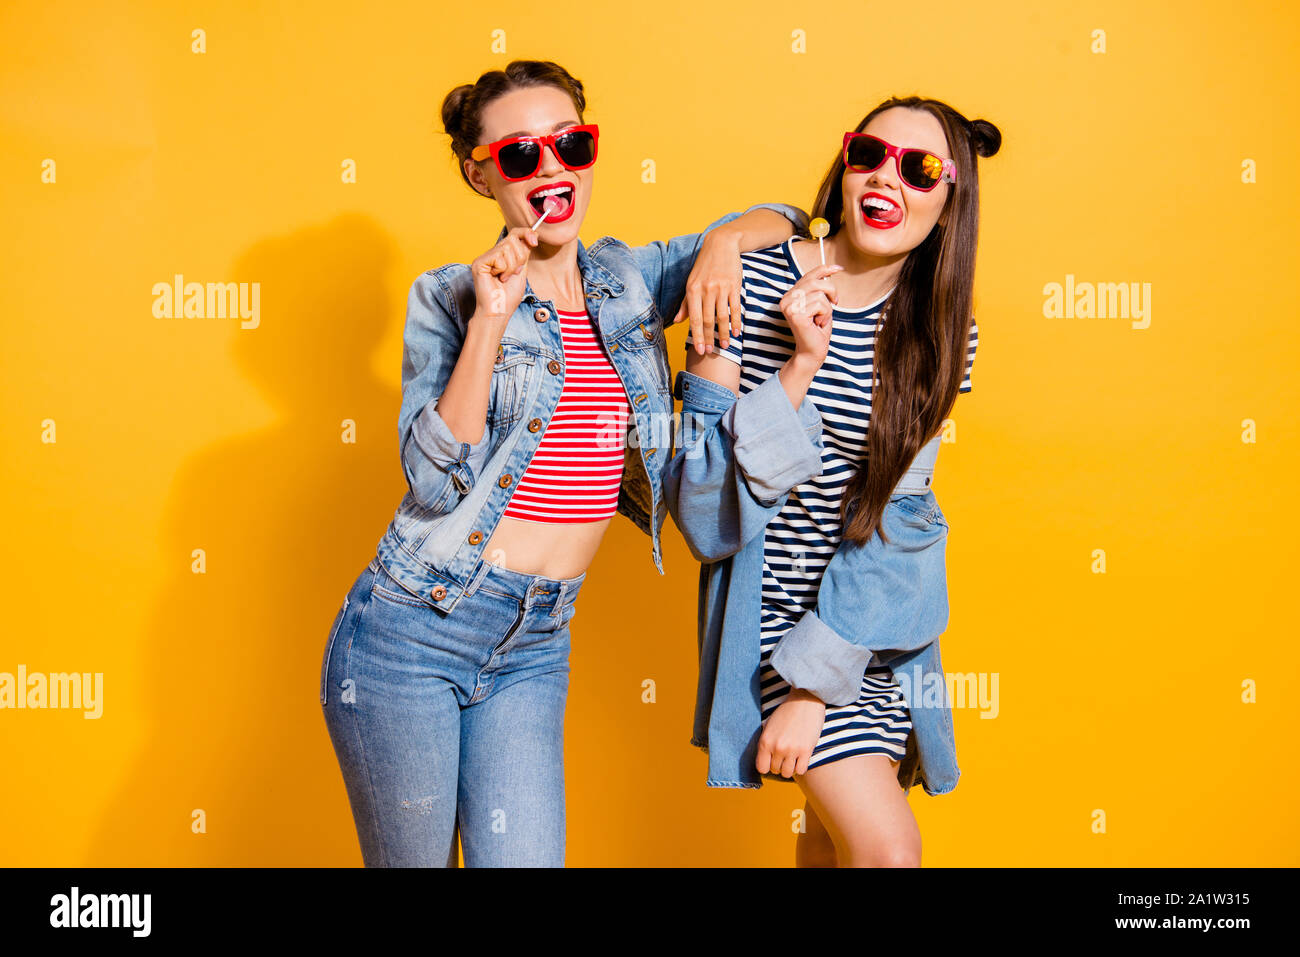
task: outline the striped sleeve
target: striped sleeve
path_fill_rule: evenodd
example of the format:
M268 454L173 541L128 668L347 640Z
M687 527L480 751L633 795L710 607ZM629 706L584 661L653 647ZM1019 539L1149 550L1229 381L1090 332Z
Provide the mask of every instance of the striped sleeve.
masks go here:
M714 354L722 355L738 364L743 364L743 333L731 332L729 336L729 341L726 349L718 349L716 341L717 333L715 329ZM694 349L691 333L688 329L685 342L686 349L689 351Z
M978 325L973 321L970 333L965 373L958 393L967 393L972 391L971 376L978 340Z

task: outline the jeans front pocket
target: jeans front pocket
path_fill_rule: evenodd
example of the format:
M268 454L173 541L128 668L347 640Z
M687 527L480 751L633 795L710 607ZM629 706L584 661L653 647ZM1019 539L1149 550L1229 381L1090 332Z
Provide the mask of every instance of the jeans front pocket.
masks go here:
M425 609L434 609L435 607L431 602L409 591L388 573L377 560L374 564L374 574L370 591L373 597L390 603Z

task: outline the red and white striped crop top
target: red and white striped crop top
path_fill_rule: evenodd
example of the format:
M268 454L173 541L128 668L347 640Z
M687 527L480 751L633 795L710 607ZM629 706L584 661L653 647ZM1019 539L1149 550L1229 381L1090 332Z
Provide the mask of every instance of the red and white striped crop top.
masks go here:
M585 522L607 518L615 514L623 472L629 406L623 384L608 358L587 313L556 310L562 333L565 368L561 394L555 411L525 471L520 478L503 514L507 517L545 523Z

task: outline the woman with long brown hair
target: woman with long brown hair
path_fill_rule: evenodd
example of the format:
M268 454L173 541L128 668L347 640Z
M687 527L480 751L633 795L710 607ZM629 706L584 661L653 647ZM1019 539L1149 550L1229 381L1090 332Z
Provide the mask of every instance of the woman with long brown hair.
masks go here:
M905 794L918 777L930 794L951 791L958 775L937 642L949 616L943 553L948 526L930 487L941 427L960 392L968 392L977 334L972 308L979 197L976 157L994 155L1002 137L993 123L968 120L942 101L910 96L884 101L841 138L812 213L827 224L824 242L791 240L743 255L742 307L717 327L717 349L707 328L694 340L676 387L683 402L683 441L664 473L668 508L702 567L700 615L701 676L693 743L709 749L708 785L756 787L765 778L797 781L806 795L806 824L796 844L799 865L919 865L920 835Z

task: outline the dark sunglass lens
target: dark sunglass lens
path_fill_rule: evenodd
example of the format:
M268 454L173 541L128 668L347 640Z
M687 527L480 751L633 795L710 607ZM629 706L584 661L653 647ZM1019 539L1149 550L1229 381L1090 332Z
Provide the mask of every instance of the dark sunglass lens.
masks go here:
M532 142L519 142L502 147L498 154L502 170L505 176L512 178L521 178L533 175L539 167L540 149L539 144Z
M849 143L847 158L847 163L850 167L867 171L873 170L880 166L886 157L886 147L877 140L866 137L854 137Z
M919 150L910 150L903 154L900 172L905 182L917 189L930 189L939 182L942 176L943 162L938 156Z
M566 165L573 167L581 167L589 165L594 161L595 149L595 137L588 131L576 131L562 134L556 140L556 146L557 154Z

